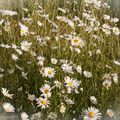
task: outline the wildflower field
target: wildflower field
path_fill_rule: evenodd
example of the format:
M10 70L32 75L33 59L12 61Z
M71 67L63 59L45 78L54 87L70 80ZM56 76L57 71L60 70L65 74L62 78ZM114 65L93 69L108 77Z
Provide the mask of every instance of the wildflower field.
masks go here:
M120 104L120 40L119 19L111 14L110 6L107 4L108 0L44 0L38 1L36 0L27 2L26 0L21 0L25 4L19 3L18 9L13 6L13 10L0 9L0 92L0 103L2 115L0 113L0 120L4 120L7 113L8 114L17 114L18 116L17 120L89 120L102 120L106 116L106 120L115 120L116 116L116 110Z

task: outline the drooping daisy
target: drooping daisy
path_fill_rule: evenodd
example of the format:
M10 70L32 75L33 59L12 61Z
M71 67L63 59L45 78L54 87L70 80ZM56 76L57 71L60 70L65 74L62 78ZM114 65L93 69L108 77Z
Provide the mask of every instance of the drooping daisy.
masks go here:
M104 88L105 86L108 91L109 87L111 87L112 83L112 81L110 80L106 80L108 79L104 80L103 84Z
M93 104L97 104L97 100L95 96L90 96L90 100Z
M76 69L78 73L82 74L82 67L79 65L77 65Z
M78 37L74 37L71 41L71 45L74 46L78 46L83 47L84 45L84 43L82 39Z
M51 63L53 64L57 64L57 62L58 60L54 58L51 58Z
M14 105L10 105L12 104L7 102L5 103L3 103L3 107L6 112L14 112L15 110L13 106Z
M114 112L110 109L107 110L107 114L110 118L114 118L115 116Z
M102 116L102 115L99 111L99 110L93 107L91 107L86 110L84 112L83 116L84 120L100 120Z
M28 98L30 101L34 101L35 99L35 95L33 94L28 94Z
M29 117L27 113L26 112L22 112L21 115L21 119L24 120L29 120Z
M28 27L19 22L20 29L21 31L20 30L21 36L23 36L25 35L25 37L28 33Z
M51 89L50 85L46 84L44 86L40 88L40 92L41 91L43 96L46 97L51 97Z
M119 28L115 27L112 28L114 34L117 35L119 35L120 33L120 32Z
M61 82L57 80L54 81L55 87L56 87L60 89L61 87Z
M92 73L88 71L85 71L83 72L85 77L87 78L91 78L92 77Z
M16 61L18 60L18 56L14 54L12 54L12 58L15 62Z
M55 74L55 69L50 67L45 67L43 71L43 76L50 78L53 78Z
M2 88L2 93L4 96L12 99L13 95L14 94L9 94L9 90L5 89L7 88Z
M61 113L65 113L66 109L65 105L62 103L61 102L60 111Z
M48 108L50 103L47 98L43 98L41 97L37 99L36 100L39 108L40 107L43 109Z
M4 10L0 10L0 14L4 15L8 15L12 16L17 15L17 12L16 11Z
M117 73L116 73L112 74L112 75L114 83L118 84L118 77Z
M32 43L28 43L28 41L22 41L21 44L21 49L24 51L29 51L30 47Z
M63 63L61 67L62 69L65 73L71 73L72 74L73 73L73 69L71 65L67 63L64 64Z

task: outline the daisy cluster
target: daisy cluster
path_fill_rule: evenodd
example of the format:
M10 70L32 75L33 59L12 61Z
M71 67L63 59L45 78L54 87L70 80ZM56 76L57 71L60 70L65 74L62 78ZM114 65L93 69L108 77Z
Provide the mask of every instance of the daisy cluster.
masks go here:
M30 8L24 5L22 9L22 17L19 12L7 10L0 10L0 72L1 104L5 112L20 113L20 118L23 120L77 120L77 119L84 120L101 120L104 115L107 115L110 119L115 118L115 113L111 108L116 102L119 97L119 93L120 89L119 85L120 65L120 41L119 37L120 31L118 27L119 18L110 16L110 5L99 0L82 0L81 7L77 1L62 0L62 1L57 0L52 2L46 1L45 5L41 2L32 3Z

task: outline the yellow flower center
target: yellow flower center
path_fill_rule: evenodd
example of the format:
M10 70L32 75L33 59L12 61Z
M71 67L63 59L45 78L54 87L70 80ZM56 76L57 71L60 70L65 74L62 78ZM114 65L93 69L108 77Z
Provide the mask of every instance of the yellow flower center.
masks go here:
M25 30L23 29L21 29L21 33L25 33Z
M46 94L50 93L49 92L48 88L47 90L46 88L44 92L46 93L44 94Z
M72 82L68 82L68 86L71 87L72 86Z
M41 100L41 103L44 105L46 105L46 100Z
M74 43L78 44L76 43L78 43L78 39L74 39Z
M92 118L95 116L95 113L93 112L89 112L88 115L91 119Z
M52 70L48 70L48 74L52 74Z

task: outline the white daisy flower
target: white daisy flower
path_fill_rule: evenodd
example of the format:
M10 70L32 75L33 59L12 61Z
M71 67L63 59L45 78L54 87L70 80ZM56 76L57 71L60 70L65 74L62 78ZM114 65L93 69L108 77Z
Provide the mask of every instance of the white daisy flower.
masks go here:
M13 106L14 105L10 105L12 104L7 102L5 103L3 103L3 107L6 112L14 112L15 110Z
M61 86L61 82L60 82L57 80L54 81L55 86L59 88L60 90Z
M0 10L0 14L4 15L8 15L12 16L17 15L17 12L16 11L4 10Z
M118 84L118 76L115 72L113 75L112 73L114 83Z
M65 83L64 81L66 88L67 86L67 92L70 93L71 93L74 88L75 92L75 93L79 93L78 90L77 90L80 84L80 81L74 80L68 76L65 77Z
M21 49L24 51L29 51L30 47L32 43L28 43L28 41L22 41L21 44Z
M114 34L117 35L119 35L120 33L120 31L118 27L113 27L112 29Z
M111 22L117 23L119 20L118 18L111 18Z
M104 80L103 85L103 86L107 88L108 91L109 87L111 87L112 83L112 81L110 80L106 80L108 79Z
M97 100L95 96L90 96L90 100L93 104L97 104Z
M91 78L92 77L92 73L88 71L84 71L83 73L86 78Z
M65 113L66 109L65 105L62 103L61 102L60 111L61 113Z
M43 66L45 59L43 56L37 56L38 64L39 65Z
M50 85L46 84L44 86L40 88L40 91L44 94L41 94L45 97L51 97L51 90Z
M15 62L16 61L18 60L18 56L14 54L12 54L12 58Z
M120 61L114 60L113 63L119 66L120 66Z
M28 94L28 98L30 101L34 101L35 99L35 95L33 94Z
M84 46L84 42L81 38L77 37L73 37L75 38L71 39L71 45L74 46L78 46L83 47Z
M19 24L21 31L20 29L21 36L25 36L24 35L26 36L28 33L28 27L19 22Z
M115 116L114 112L110 109L107 110L107 114L110 118L114 118Z
M109 15L105 15L103 16L105 20L109 20L110 18L110 16Z
M44 69L43 76L50 78L53 78L55 75L55 69L50 67L45 67Z
M73 74L73 69L71 65L67 63L64 64L63 63L61 67L62 69L65 73L69 73Z
M82 67L79 65L77 65L76 69L78 73L82 74Z
M101 120L102 115L99 111L99 110L93 107L92 107L88 108L88 109L84 111L84 115L83 116L84 120Z
M21 115L21 119L24 120L29 120L29 117L27 113L26 112L22 112Z
M14 94L9 94L9 90L6 89L8 88L2 88L2 93L4 96L12 99L13 95Z
M43 22L42 24L39 20L37 23L39 27L40 25L40 27L43 26Z
M37 99L36 100L39 108L40 107L43 109L48 108L50 103L47 98L43 98L41 97Z
M51 63L53 64L57 64L58 60L54 58L51 58Z
M1 78L5 75L2 74L0 74L0 78Z

